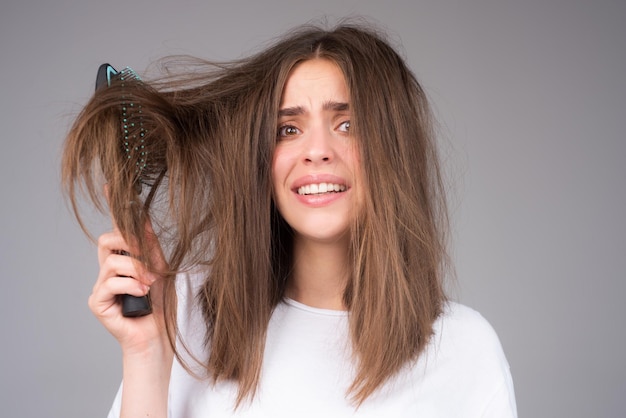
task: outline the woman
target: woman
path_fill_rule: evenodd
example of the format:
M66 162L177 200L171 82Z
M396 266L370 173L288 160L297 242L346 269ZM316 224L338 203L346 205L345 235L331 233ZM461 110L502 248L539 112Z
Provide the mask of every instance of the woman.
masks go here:
M109 207L117 226L98 240L100 272L89 302L91 310L123 347L123 384L109 416L217 417L228 416L343 416L516 417L514 396L508 366L495 333L476 311L448 301L444 295L446 212L430 113L424 92L399 55L375 31L345 24L330 31L312 27L301 28L252 58L153 85L127 80L98 91L79 117L68 137L64 157L63 178L73 204L81 183L99 208L99 172L106 178ZM150 288L155 312L140 318L123 318L117 294L146 295ZM135 124L141 135L124 134L124 147L120 146L120 124ZM138 204L136 186L143 183L145 204Z

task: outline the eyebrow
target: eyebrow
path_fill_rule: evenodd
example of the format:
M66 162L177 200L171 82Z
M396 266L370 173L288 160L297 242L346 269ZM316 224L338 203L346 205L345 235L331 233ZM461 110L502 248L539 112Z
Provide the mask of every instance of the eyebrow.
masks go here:
M344 102L326 101L323 105L323 110L328 111L337 111L335 112L347 111L350 109L350 105ZM295 116L301 115L306 113L305 108L301 106L294 106L280 109L278 113L278 117Z

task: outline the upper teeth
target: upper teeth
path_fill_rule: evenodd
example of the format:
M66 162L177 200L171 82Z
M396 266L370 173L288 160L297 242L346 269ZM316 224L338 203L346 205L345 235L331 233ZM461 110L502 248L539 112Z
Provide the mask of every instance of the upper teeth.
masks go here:
M345 185L326 183L321 183L319 184L313 184L302 186L297 190L298 194L302 195L317 194L331 192L342 192L346 190L346 186Z

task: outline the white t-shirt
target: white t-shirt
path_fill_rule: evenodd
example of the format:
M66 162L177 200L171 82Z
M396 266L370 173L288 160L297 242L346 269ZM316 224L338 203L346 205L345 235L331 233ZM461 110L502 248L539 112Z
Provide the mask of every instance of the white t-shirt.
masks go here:
M238 387L233 382L222 382L214 385L205 380L198 380L190 375L175 361L172 371L168 406L170 418L275 417L339 417L500 418L513 418L517 416L512 380L507 362L495 332L483 317L475 311L456 303L447 304L444 313L434 324L434 334L427 349L414 364L409 365L375 392L357 410L345 394L353 379L354 371L350 356L347 312L313 308L287 298L276 307L269 324L260 384L257 394L251 402L242 404L237 410L233 409ZM207 358L202 345L204 328L201 315L193 307L194 289L188 276L181 276L179 288L179 320L184 339L195 356ZM121 400L120 389L108 417L118 417Z

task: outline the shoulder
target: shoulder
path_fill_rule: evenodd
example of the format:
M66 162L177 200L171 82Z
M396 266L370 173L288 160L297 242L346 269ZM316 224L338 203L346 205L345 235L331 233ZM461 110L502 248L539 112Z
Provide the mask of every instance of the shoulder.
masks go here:
M451 357L455 363L469 367L508 369L508 364L499 339L493 327L480 313L473 309L455 302L447 302L443 312L434 325L434 332L430 346L437 352L437 356Z
M448 302L442 314L434 324L434 332L427 351L425 360L427 369L448 381L453 382L453 386L460 388L469 396L466 400L476 409L483 412L484 416L495 416L488 411L497 410L501 417L516 416L515 400L510 368L501 344L496 332L489 322L477 311L455 302Z
M477 346L483 349L488 348L496 351L501 350L500 342L496 333L491 325L480 313L473 309L464 305L454 302L447 302L444 306L443 313L434 324L435 332L435 337L439 336L447 342L469 344L470 348Z

